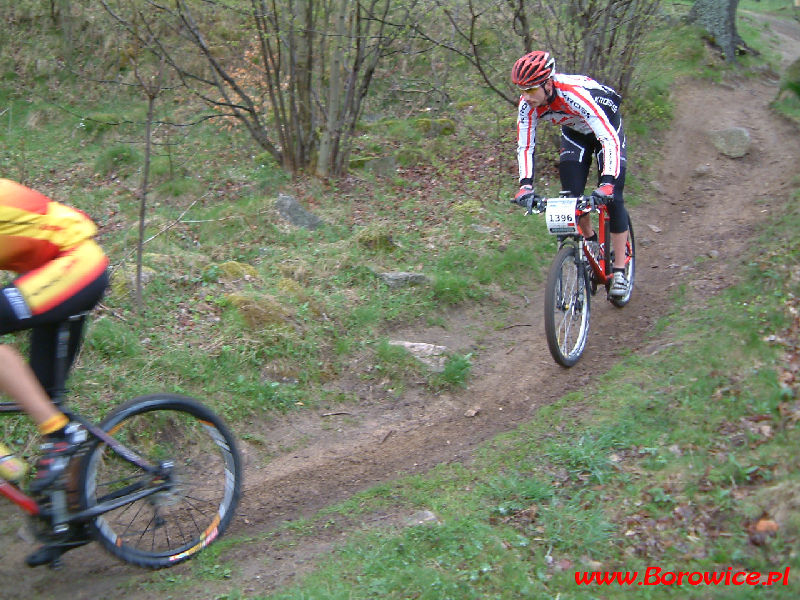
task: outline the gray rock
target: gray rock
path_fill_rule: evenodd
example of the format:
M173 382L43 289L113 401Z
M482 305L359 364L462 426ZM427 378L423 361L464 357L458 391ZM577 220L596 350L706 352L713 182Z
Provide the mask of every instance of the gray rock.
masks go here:
M709 136L712 143L722 154L732 158L739 158L745 156L748 152L752 142L750 134L746 128L740 127L732 127L726 129L709 131Z
M432 372L443 372L447 359L447 347L438 345L420 342L412 342L400 340L391 340L388 344L401 347L405 349L418 360L427 366Z
M660 182L656 180L650 181L650 185L655 192L662 195L667 193L667 188Z
M369 171L378 176L390 177L396 174L397 166L397 159L393 155L388 156L366 156L354 158L350 160L350 169L364 169Z
M695 168L692 174L695 177L704 177L710 175L712 171L711 167L708 163L704 165L701 165Z
M276 202L276 207L281 217L293 224L310 230L314 230L326 224L325 221L308 211L292 196L280 194Z
M427 283L429 281L428 277L423 274L408 272L386 272L382 273L378 273L378 277L390 287L402 287L412 285L419 285Z
M440 520L433 511L423 510L414 514L406 520L409 526L438 525L442 524Z

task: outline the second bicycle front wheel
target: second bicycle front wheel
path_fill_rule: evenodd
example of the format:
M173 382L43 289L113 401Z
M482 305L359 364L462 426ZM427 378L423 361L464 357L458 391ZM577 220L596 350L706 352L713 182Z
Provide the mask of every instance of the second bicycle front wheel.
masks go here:
M574 246L568 245L561 248L553 261L546 284L544 305L545 315L545 331L549 349L556 362L565 367L570 367L576 364L583 352L588 337L590 312L590 295L587 284L584 267L579 264L577 250Z
M241 493L242 469L234 438L219 416L204 405L190 398L166 394L136 398L115 409L100 425L117 440L155 465L163 465L164 475L154 475L124 459L105 443L98 441L84 456L80 488L82 507L92 509L114 503L122 505L95 518L89 525L94 537L112 554L126 562L149 568L168 567L188 559L222 535L233 517ZM158 490L140 499L125 503L124 497L154 489Z

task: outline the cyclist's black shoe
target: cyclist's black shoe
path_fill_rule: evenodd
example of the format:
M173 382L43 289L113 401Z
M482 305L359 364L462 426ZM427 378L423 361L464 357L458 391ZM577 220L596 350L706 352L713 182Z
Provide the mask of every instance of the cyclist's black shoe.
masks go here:
M40 448L42 455L36 466L36 475L29 487L29 491L34 494L38 494L51 487L65 471L71 457L75 452L79 444L85 440L87 436L85 428L76 423L69 423L58 437L54 437L42 444Z
M74 447L67 440L43 443L40 448L42 455L36 466L36 475L29 487L30 492L36 494L41 492L52 486L53 484L66 469L70 457L74 451Z
M30 567L35 567L43 565L48 565L52 568L58 568L60 565L60 557L66 552L72 549L79 547L88 543L92 540L82 528L73 534L70 538L62 542L49 544L42 546L26 557L26 564Z
M43 565L51 565L56 563L63 553L63 550L57 546L46 545L41 547L26 557L26 565L30 567L35 567Z

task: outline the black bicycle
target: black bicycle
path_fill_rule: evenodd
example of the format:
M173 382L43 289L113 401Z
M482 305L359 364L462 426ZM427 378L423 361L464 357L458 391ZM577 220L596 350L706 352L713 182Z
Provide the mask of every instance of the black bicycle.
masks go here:
M123 561L143 567L157 569L175 565L195 555L221 536L232 520L240 498L243 476L240 456L233 435L220 417L196 399L170 394L157 394L135 398L114 409L101 423L95 424L66 408L61 394L54 401L68 417L86 428L86 438L76 449L62 478L49 489L33 497L10 482L0 479L0 492L29 515L34 533L44 546L28 558L29 567L47 564L56 567L63 552L96 540L110 553ZM61 325L58 336L60 384L64 383L64 358L69 340L69 321ZM15 403L0 403L0 415L21 413Z

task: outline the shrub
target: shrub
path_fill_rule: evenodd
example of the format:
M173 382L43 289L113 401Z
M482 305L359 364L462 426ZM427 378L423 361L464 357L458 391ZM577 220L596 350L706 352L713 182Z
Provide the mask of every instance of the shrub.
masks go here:
M111 147L102 152L97 158L94 166L97 173L103 175L109 175L114 172L121 173L133 171L133 166L141 161L141 156L132 146L124 144L120 144Z

